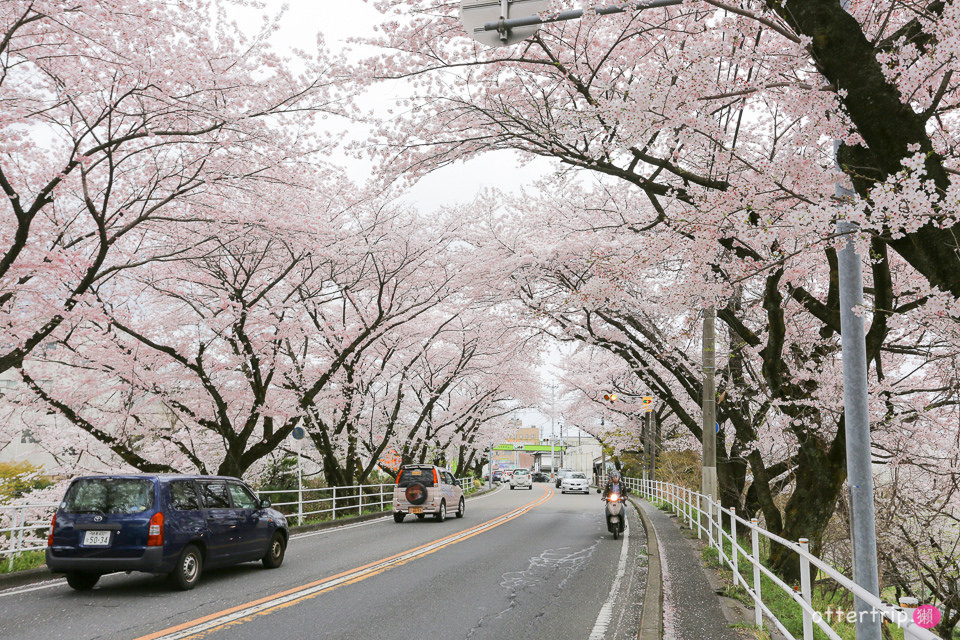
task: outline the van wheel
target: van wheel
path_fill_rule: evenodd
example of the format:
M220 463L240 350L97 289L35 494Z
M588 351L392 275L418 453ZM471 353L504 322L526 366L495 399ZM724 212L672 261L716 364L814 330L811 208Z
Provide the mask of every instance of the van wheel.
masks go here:
M395 512L393 517L396 523L402 523L404 519L405 515L404 513L400 512Z
M67 572L66 579L70 587L78 591L84 591L91 590L99 580L101 574L78 572Z
M439 522L443 522L446 518L446 505L443 499L440 504L439 510L434 518Z
M463 497L460 497L458 509L455 514L457 518L462 518L465 513L465 501Z
M196 545L191 544L186 546L180 556L175 569L169 576L174 587L180 590L190 590L196 585L202 572L203 557L199 549Z
M278 568L282 563L284 558L286 542L284 536L280 531L276 531L273 535L270 541L267 552L261 560L265 568L272 569Z

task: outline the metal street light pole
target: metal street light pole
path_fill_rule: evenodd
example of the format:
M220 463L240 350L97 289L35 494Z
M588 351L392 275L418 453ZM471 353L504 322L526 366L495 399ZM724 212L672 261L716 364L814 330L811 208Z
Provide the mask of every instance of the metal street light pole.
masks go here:
M853 554L854 581L875 596L879 596L875 513L869 416L868 373L863 319L853 309L863 303L862 262L853 245L857 225L841 220L837 226L839 233L847 234L846 243L838 255L838 272L841 314L841 340L843 369L844 419L848 486L850 497L850 531ZM855 597L854 607L857 614L855 625L857 640L881 640L880 622L870 605ZM847 195L846 189L838 184L836 193L841 197Z

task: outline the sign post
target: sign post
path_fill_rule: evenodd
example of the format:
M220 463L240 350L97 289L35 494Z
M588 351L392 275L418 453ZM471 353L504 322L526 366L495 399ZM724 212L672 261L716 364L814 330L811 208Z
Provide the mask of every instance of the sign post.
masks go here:
M305 428L298 426L293 429L292 434L297 444L297 468L298 490L298 525L302 525L303 521L303 506L302 483L301 448L301 441L305 435Z

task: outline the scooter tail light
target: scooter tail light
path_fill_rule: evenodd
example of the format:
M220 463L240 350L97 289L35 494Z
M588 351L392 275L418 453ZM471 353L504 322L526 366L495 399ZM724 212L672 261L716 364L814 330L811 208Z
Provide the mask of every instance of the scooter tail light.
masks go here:
M151 518L149 524L147 546L163 546L164 516L162 512L156 512Z

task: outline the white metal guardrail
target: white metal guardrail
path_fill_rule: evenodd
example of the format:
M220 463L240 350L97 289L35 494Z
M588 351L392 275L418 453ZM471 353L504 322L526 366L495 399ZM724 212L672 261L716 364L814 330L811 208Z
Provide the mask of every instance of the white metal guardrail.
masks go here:
M803 613L802 640L813 640L813 628L816 624L831 640L843 640L812 606L811 565L866 603L880 616L903 629L905 638L924 640L940 640L938 636L915 623L909 611L883 601L856 584L852 580L809 552L806 538L795 542L787 540L760 527L756 518L749 521L737 516L733 508L724 510L719 502L685 487L667 483L633 478L623 478L624 484L635 493L647 499L666 503L702 539L705 534L709 544L718 551L721 562L731 569L736 585L743 587L755 603L755 624L762 627L764 614L789 640L798 640L772 612L762 600L761 574L765 575L777 586L785 592L801 607ZM799 594L761 563L760 555L760 536L798 553L800 564L801 584ZM752 585L738 570L742 558L752 565ZM748 529L752 546L749 550L740 546L741 532L744 538ZM730 519L729 531L723 527L722 513ZM731 550L728 558L725 547L728 542Z
M388 484L358 485L309 489L271 490L257 492L263 497L281 494L297 494L297 500L284 502L274 502L272 506L276 508L287 507L296 507L296 513L291 515L295 516L299 525L306 519L327 514L334 519L340 514L362 514L364 508L377 507L379 511L385 510L385 505L392 501L394 483Z
M8 571L12 571L15 557L24 552L43 550L46 546L46 537L52 516L59 503L38 503L18 505L0 505L0 556L8 555Z
M299 525L311 517L329 514L332 519L341 514L362 514L364 508L378 507L378 511L385 511L391 508L395 483L388 484L360 485L337 487L259 491L259 495L266 496L277 494L297 494L297 501L275 502L273 507L296 507L296 513L291 515L296 517ZM476 489L472 478L460 478L460 482L465 494L469 494Z
M366 509L375 507L380 511L391 510L394 484L358 485L337 487L267 490L257 492L262 497L281 494L296 494L298 500L272 503L274 507L291 507L291 517L297 518L297 523L301 524L308 518L328 515L333 519L347 515L359 515ZM35 503L26 504L0 505L0 557L7 557L8 571L13 569L15 558L24 552L45 550L46 538L52 517L59 503ZM472 478L462 478L461 482L465 495L477 489Z

